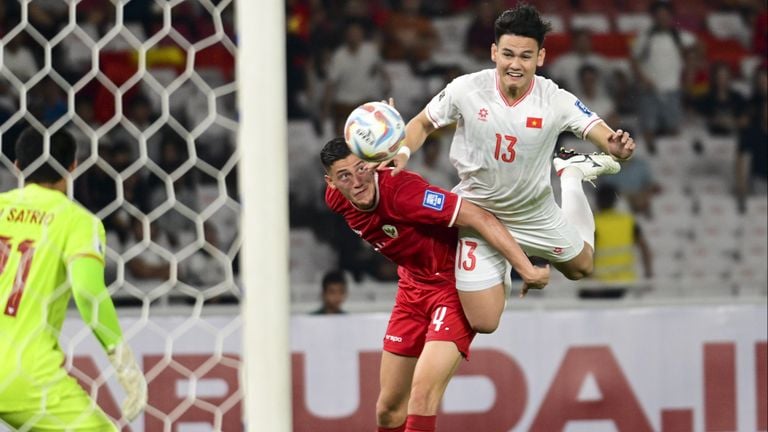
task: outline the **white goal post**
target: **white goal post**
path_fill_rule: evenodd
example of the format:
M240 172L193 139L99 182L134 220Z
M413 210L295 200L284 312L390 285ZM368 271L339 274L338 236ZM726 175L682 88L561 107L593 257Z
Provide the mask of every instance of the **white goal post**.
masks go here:
M291 396L289 334L288 230L285 76L285 21L283 0L241 0L236 3L238 32L238 50L237 71L239 87L238 96L240 126L238 140L240 155L240 186L242 201L241 226L242 233L241 270L244 289L243 320L243 362L244 414L248 432L291 432Z

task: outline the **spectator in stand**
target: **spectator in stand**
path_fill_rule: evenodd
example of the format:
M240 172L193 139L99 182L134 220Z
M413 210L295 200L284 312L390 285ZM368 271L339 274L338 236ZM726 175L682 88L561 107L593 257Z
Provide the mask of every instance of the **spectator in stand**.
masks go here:
M2 124L16 112L18 108L18 93L14 87L4 77L0 77L0 124Z
M431 21L420 13L422 4L421 0L401 0L400 5L390 16L383 29L383 57L388 60L403 60L408 61L414 65L419 65L427 62L439 43L439 36Z
M751 46L753 54L757 55L764 59L768 56L768 8L765 1L758 1L753 1L755 15L753 23L752 34L752 46Z
M706 48L703 43L697 40L689 49L685 50L684 57L684 63L682 75L682 84L683 102L686 113L697 110L699 101L705 97L709 92L711 76L710 77L711 67L706 57Z
M767 67L768 63L764 59L763 63L756 66L751 76L751 87L749 97L742 112L741 118L739 122L740 127L746 127L758 115L761 108L768 98L768 71Z
M68 110L66 95L60 86L50 78L46 77L30 92L29 103L29 110L34 115L45 125L50 125L66 114Z
M649 6L653 22L649 29L639 34L633 45L631 63L636 79L640 83L639 101L639 121L646 144L650 152L656 152L655 138L661 134L676 135L683 120L682 111L681 79L684 62L684 53L695 41L695 36L676 27L673 6L669 2L658 1Z
M601 82L605 81L601 76L600 70L589 62L580 67L578 71L578 80L577 84L572 90L575 96L591 109L597 112L601 113L601 118L609 124L619 124L620 120L613 100L610 96L605 88L601 86Z
M598 209L595 213L595 261L593 278L604 283L611 284L612 288L603 288L593 291L581 291L580 297L614 297L623 295L627 284L631 284L637 281L635 251L635 247L640 253L645 278L653 278L653 273L650 248L639 226L631 213L621 211L616 209L617 199L617 192L612 186L602 185L597 190L596 201Z
M126 252L131 251L130 259L125 264L128 281L138 285L143 285L142 281L151 280L162 282L168 280L171 274L171 265L165 257L158 254L148 246L150 243L168 251L173 250L172 243L167 235L158 228L157 224L149 224L149 235L145 236L145 226L142 220L133 218L131 225L132 229L126 241L122 246L115 245L115 250L125 256ZM136 254L136 249L141 251Z
M622 168L620 172L614 175L600 178L598 183L599 187L611 187L624 197L632 213L646 217L652 217L650 204L653 197L661 191L661 187L654 179L649 165L646 159L637 154L635 157L622 163Z
M117 198L117 185L113 176L99 165L92 165L75 184L75 197L90 211L97 214L114 202ZM130 145L123 141L119 141L109 146L104 146L99 149L99 156L112 168L119 173L126 169L132 163L132 151ZM100 215L106 230L115 233L122 243L126 240L131 229L129 214L122 206L107 215ZM145 209L140 199L135 195L135 187L140 176L136 174L125 179L123 183L123 194L124 202L143 210Z
M738 124L745 101L741 94L732 88L732 79L730 67L726 64L721 62L715 62L711 68L711 83L708 91L697 103L697 111L705 118L709 134L720 136L734 136L738 130Z
M54 0L44 0L42 1L28 2L28 19L38 32L42 34L44 38L49 40L53 38L59 30L61 26L67 19L68 12L69 8L66 2Z
M324 117L331 113L334 127L334 134L343 136L343 126L349 113L360 104L373 100L379 100L389 93L389 80L378 53L378 49L376 45L365 40L365 30L361 24L353 21L348 24L345 31L345 43L333 53L329 66L324 101Z
M3 37L20 22L20 6L18 2L0 2L0 37Z
M322 282L322 291L321 296L322 304L320 308L312 312L312 315L341 314L346 314L342 307L347 298L348 292L347 282L344 274L341 270L327 272L323 277Z
M189 159L187 144L184 139L169 128L164 131L160 148L160 160L156 163L165 173L169 177L165 178L154 176L149 179L150 193L149 201L152 209L162 206L169 199L167 188L168 182L172 183L176 203L184 206L194 212L199 211L197 188L199 182L198 171L189 168L181 172L177 172ZM174 244L180 243L182 237L189 236L195 229L194 222L175 208L172 208L163 213L156 221L160 229L168 235Z
M580 70L583 66L588 65L593 66L600 76L608 76L609 70L608 64L605 57L597 53L593 52L591 40L592 36L590 31L586 29L575 29L572 34L572 49L568 52L555 59L547 69L550 77L554 80L562 87L572 92L578 87Z
M622 117L622 122L626 122L629 119L636 119L637 109L636 105L638 89L634 82L626 72L619 68L612 70L609 82L609 90L618 114Z
M309 8L305 3L294 0L288 0L286 6L286 74L286 81L292 85L287 86L287 114L289 119L302 118L306 117L306 112L301 105L300 96L307 88L306 65L311 52L308 44L309 40Z
M422 146L423 151L415 154L411 167L413 171L421 175L429 183L447 190L451 190L458 183L458 179L453 168L450 164L448 159L442 156L441 147L441 143L438 137L429 135Z
M465 38L465 50L468 55L466 64L463 65L464 70L468 72L472 72L481 70L490 67L491 61L489 57L488 47L494 43L493 33L495 20L499 12L496 2L490 1L477 2L473 6L473 11L474 17L467 31Z
M4 47L2 63L3 67L7 68L19 81L24 82L28 81L31 77L39 71L38 65L33 53L29 47L28 37L26 33L20 33L9 41Z
M747 126L740 131L738 141L738 151L736 163L736 190L737 200L740 210L744 210L747 196L751 194L764 195L768 193L768 101L764 93L760 93L759 87L757 87L754 94L749 107L749 117ZM765 88L768 77L765 66L761 66L756 73L755 82Z

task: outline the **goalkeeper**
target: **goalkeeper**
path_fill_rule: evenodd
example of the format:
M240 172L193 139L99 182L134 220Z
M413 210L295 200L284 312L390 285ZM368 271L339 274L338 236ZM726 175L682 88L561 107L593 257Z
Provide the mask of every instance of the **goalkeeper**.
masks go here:
M104 283L105 233L101 220L67 198L67 180L62 174L75 168L76 142L66 131L51 135L49 156L44 154L44 138L31 127L22 133L16 144L16 165L25 175L26 187L0 194L0 360L0 419L13 428L36 431L117 431L115 426L63 366L65 357L58 341L71 293L81 314L106 352L127 395L122 407L123 418L130 422L139 415L146 403L146 382L129 347L123 340L115 309Z

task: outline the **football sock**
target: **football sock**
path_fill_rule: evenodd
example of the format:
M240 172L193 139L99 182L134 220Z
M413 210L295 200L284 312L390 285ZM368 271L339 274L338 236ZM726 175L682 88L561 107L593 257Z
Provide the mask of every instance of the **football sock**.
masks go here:
M406 430L406 423L402 425L394 428L387 428L379 426L377 429L377 432L405 432Z
M405 432L436 432L436 415L428 416L412 415L408 415L406 423L406 427Z
M575 227L581 238L591 246L594 247L594 240L595 224L593 214L586 196L583 190L582 185L584 175L578 168L568 167L563 170L560 176L561 186L561 207L567 221Z

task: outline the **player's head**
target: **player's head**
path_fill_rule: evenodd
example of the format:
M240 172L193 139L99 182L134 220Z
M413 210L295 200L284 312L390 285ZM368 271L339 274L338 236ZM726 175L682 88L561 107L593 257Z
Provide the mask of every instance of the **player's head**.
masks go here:
M325 144L320 155L321 161L326 171L325 178L328 187L336 189L355 206L361 209L369 209L375 205L376 191L373 169L368 169L366 162L352 154L343 138L334 138Z
M342 312L342 304L346 301L348 289L346 279L342 271L330 271L323 276L322 283L322 296L323 306L327 313L338 313Z
M69 133L63 130L58 131L50 136L50 156L44 154L44 136L33 127L29 127L20 134L15 146L16 165L24 174L26 183L54 183L64 178L63 173L50 162L52 158L63 168L68 171L74 170L76 164L75 160L77 147L74 137ZM36 166L31 172L23 172L32 165ZM38 166L36 162L41 159L46 161Z
M513 93L529 87L537 68L543 65L545 51L543 44L546 33L550 31L551 25L547 22L543 21L538 11L533 7L524 3L519 3L515 8L504 11L495 21L495 42L491 48L491 56L496 65L497 72L504 90L512 90Z

